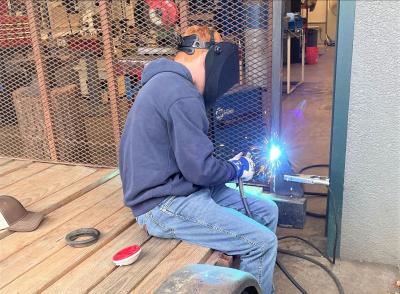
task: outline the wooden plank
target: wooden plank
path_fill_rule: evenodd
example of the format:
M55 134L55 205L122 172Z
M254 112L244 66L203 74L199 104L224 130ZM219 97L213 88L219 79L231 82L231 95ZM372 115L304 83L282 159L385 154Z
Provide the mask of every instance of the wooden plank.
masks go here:
M39 211L45 214L47 214L57 209L63 205L83 195L106 182L119 174L118 169L112 172L108 169L100 169L94 173L57 192L52 195L32 204L27 206L28 209L34 211ZM0 240L14 233L8 230L4 230L0 232Z
M202 247L184 242L182 242L149 274L145 278L138 286L133 289L132 293L142 294L143 293L153 293L162 283L168 276L180 268L188 264L202 263L208 259L212 251L208 248Z
M32 163L31 161L26 161L14 160L2 165L0 165L0 176L3 176L7 174L15 171Z
M132 265L125 267L121 267L117 268L93 289L88 293L127 293L142 281L147 274L149 273L180 243L180 241L171 239L161 239L153 237L145 243L141 250L143 250L140 259Z
M218 261L222 258L223 254L222 252L218 251L213 251L209 258L205 261L206 264L215 265L216 265Z
M60 208L49 214L39 227L35 231L23 233L15 233L2 240L1 242L0 261L4 260L12 254L18 251L37 240L69 220L87 210L106 198L120 189L120 178L116 178L95 189L81 197Z
M13 159L5 158L0 158L0 166L1 166L10 162L14 160Z
M95 172L96 169L79 166L56 165L9 186L0 189L0 194L4 194L12 196L16 198L25 206L27 206L56 192L89 175Z
M18 293L38 293L40 292L53 283L65 273L67 272L94 253L118 235L130 225L132 225L134 221L132 214L129 208L123 208L104 220L96 226L102 233L101 237L98 242L90 246L81 248L74 248L66 245L60 250L29 271L25 273L2 290L2 292L7 293L17 292ZM110 256L102 256L101 259L104 263L111 262Z
M39 239L4 260L0 262L0 273L1 271L0 288L1 288L12 282L14 280L65 246L65 242L64 239L66 234L75 229L85 227L94 227L99 223L123 207L122 198L122 191L118 191L84 212L58 227Z
M28 206L28 208L34 211L39 211L43 213L47 214L72 201L109 181L114 178L117 177L115 181L120 186L122 185L119 177L116 176L120 175L118 170L113 171L109 169L100 169L86 177L47 197L43 199Z
M108 244L84 261L69 272L64 275L52 285L46 289L43 293L62 293L66 294L85 293L94 287L116 269L115 265L111 261L110 259L120 248L134 244L142 245L151 237L136 224L131 226Z
M229 256L219 251L212 251L212 253L209 258L204 262L207 264L208 264L225 267L232 267L233 263L233 257L231 256Z
M16 171L1 177L0 184L0 188L3 189L8 186L18 182L35 174L52 167L55 165L53 164L36 162L29 165Z

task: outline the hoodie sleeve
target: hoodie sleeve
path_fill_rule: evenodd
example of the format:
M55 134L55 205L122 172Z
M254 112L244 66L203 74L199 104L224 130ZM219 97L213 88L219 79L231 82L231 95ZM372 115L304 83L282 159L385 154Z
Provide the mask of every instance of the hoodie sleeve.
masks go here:
M168 120L169 135L172 146L178 167L185 178L189 181L196 185L208 187L220 185L230 181L236 177L236 169L230 162L217 159L213 156L214 147L207 135L208 127L208 121L203 102L198 98L184 98L175 102L168 110Z

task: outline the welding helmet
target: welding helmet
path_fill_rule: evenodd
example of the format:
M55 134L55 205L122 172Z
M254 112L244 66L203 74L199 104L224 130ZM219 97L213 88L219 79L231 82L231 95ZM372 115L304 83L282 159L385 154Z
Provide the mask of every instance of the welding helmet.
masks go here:
M214 37L214 32L210 30L210 42L201 41L197 35L181 36L178 37L178 50L190 55L194 54L195 49L208 49L205 61L205 87L203 95L206 108L210 108L214 105L216 100L220 97L236 84L239 82L239 58L238 47L236 44L229 42L215 42Z

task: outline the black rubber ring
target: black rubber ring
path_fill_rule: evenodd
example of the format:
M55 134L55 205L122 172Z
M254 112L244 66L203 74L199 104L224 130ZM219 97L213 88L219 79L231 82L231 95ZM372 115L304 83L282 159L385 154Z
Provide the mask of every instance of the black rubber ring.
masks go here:
M82 228L73 231L67 234L65 238L67 244L71 246L76 248L89 246L95 243L99 240L100 235L100 231L94 228ZM92 237L82 240L75 240L78 238L83 236L87 236Z

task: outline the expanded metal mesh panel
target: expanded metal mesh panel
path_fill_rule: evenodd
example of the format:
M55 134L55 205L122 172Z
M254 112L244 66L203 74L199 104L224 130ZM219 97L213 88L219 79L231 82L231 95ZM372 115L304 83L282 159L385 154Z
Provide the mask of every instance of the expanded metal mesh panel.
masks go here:
M209 112L210 126L210 137L216 146L216 155L223 158L261 143L270 130L271 79L272 1L196 0L123 0L119 1L97 0L90 1L64 0L57 1L35 0L0 0L0 156L108 166L116 166L119 140L127 114L140 88L141 73L145 64L159 57L174 58L176 42L175 35L192 25L205 25L220 32L224 38L237 43L240 48L240 84L219 100L216 106Z

